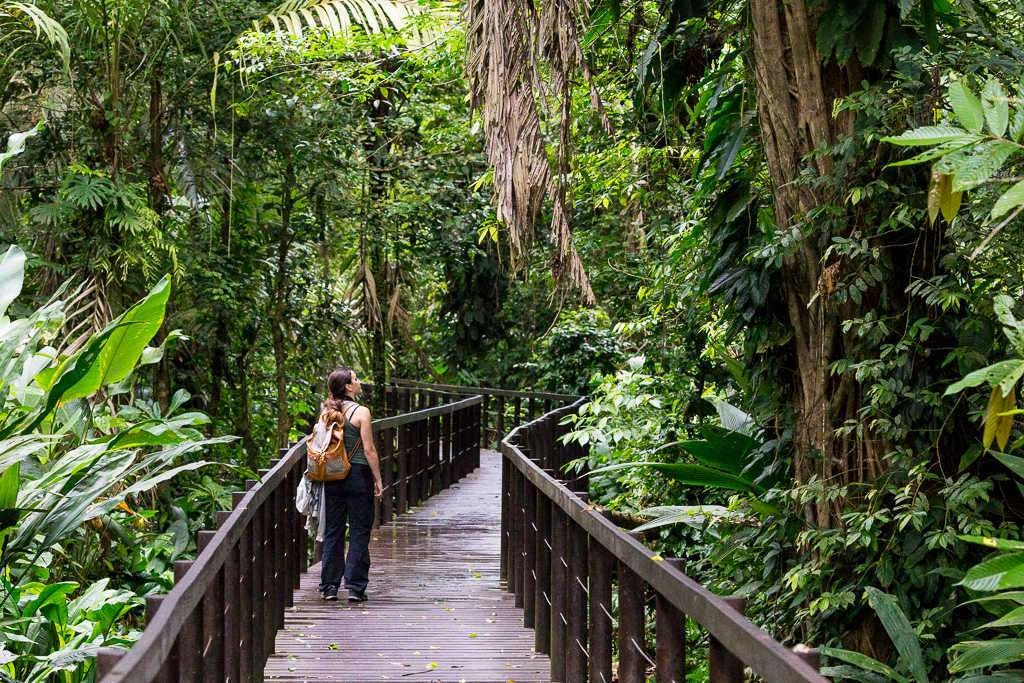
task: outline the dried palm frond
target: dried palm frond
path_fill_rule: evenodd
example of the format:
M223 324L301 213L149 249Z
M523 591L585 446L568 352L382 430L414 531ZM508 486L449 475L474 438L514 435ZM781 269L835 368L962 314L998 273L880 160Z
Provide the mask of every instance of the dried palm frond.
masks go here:
M583 56L576 27L589 10L587 0L548 0L542 4L539 14L530 0L472 0L466 6L468 69L473 107L482 111L487 159L493 168L497 218L509 228L510 255L513 267L523 264L545 196L553 198L551 233L556 249L552 269L556 280L576 286L585 302L591 303L595 300L586 271L573 241L569 178L571 170L571 94L573 74L579 69L590 84L592 101L607 129L609 127ZM557 169L551 170L542 124L541 104L547 101L548 88L538 75L543 71L550 73L558 110Z

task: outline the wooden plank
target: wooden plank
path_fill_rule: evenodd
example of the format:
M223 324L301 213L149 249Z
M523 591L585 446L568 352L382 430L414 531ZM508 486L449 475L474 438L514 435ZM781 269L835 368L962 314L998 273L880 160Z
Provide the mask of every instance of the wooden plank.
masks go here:
M267 681L423 681L526 682L550 680L548 658L533 651L534 633L522 627L522 611L514 607L514 597L501 589L499 554L502 546L498 533L501 505L501 457L493 451L482 452L483 466L413 511L374 531L371 540L372 565L366 603L356 604L323 602L316 591L319 566L314 566L304 575L265 671Z

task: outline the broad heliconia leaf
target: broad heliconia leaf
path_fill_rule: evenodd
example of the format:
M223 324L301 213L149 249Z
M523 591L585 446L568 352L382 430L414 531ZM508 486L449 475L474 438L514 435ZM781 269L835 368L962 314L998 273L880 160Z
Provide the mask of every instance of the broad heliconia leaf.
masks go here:
M1024 541L971 535L960 535L959 538L964 541L977 544L996 549L1005 550L1020 550L1024 551ZM1018 458L1023 465L1024 463L1024 458Z
M90 396L102 387L122 380L134 370L148 344L157 333L163 323L166 305L170 294L170 278L165 276L142 301L131 308L109 325L103 333L107 335L96 360L85 375L63 393L61 400L66 401Z
M965 389L979 386L986 383L992 386L999 385L1009 374L1017 372L1018 368L1024 361L1018 360L1007 360L973 371L957 382L949 386L945 392L947 396L957 393Z
M998 554L997 555L971 568L966 574L959 584L973 590L990 592L1001 589L1024 587L1024 553Z
M1001 617L986 624L978 628L999 628L1024 626L1024 607L1017 607Z
M857 681L861 683L891 683L892 678L872 673L850 665L840 665L836 666L821 667L820 673L825 676L836 680L847 681Z
M982 138L959 127L942 125L944 126L926 126L907 131L898 136L885 137L882 141L900 146L930 146L953 142L963 145L978 141Z
M1006 131L1009 120L1009 103L1005 92L1001 84L993 78L989 78L982 93L982 104L989 131L995 136L1002 137Z
M1010 454L994 451L991 453L995 458L1012 471L1022 480L1024 480L1024 458Z
M984 122L984 112L980 101L963 82L957 82L952 84L949 89L949 98L950 104L959 122L968 130L976 133L981 132Z
M23 285L24 276L25 254L19 247L11 245L0 261L0 318L4 315L7 309L20 293Z
M1002 640L976 641L967 641L954 646L954 650L957 654L949 666L950 672L955 673L1010 663L1024 661L1024 640L1018 639L1004 639Z
M606 466L593 470L590 474L595 474L637 468L648 468L656 470L684 484L698 486L705 486L745 492L755 492L761 488L741 477L705 466L685 463L633 462Z
M908 679L889 666L875 659L861 653L845 649L825 647L819 648L822 654L829 658L839 660L877 674L887 677L886 680L901 683L907 683Z
M872 587L865 588L868 600L889 636L900 656L900 660L909 670L917 683L928 683L928 669L923 657L918 637L895 597Z
M760 444L754 439L741 433L715 430L704 439L683 441L679 443L680 447L695 458L702 464L739 476L747 465L750 453L757 449Z
M993 207L991 215L992 219L997 219L1010 212L1024 206L1024 181L1020 181L1011 187L998 199Z

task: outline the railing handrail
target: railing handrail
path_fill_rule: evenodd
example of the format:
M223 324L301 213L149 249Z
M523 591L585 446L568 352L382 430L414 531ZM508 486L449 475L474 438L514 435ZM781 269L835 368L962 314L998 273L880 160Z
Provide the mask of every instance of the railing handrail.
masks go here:
M465 386L425 382L402 379L393 379L389 382L398 387L421 388L447 392L462 395L487 395L526 399L530 398L563 402L571 402L580 399L578 395L524 390L516 390L479 386Z
M706 588L669 563L598 512L522 452L516 441L520 434L543 420L559 417L580 406L582 399L571 405L562 407L512 430L501 442L501 454L540 492L572 519L581 529L673 605L678 610L701 625L731 653L770 683L828 683L826 679L801 657L770 637L767 633Z
M162 600L137 641L121 655L102 679L102 683L113 683L157 680L185 624L202 601L238 542L247 531L258 508L288 480L288 475L305 455L305 441L301 438L246 492L219 525L209 542L201 550L187 571L168 593L161 596ZM372 425L374 434L445 415L452 415L483 402L483 396L476 395L457 401L377 420Z

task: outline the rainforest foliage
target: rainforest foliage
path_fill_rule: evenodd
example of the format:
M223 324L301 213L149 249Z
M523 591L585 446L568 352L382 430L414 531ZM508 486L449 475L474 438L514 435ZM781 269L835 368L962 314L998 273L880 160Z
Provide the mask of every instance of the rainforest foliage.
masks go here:
M1018 0L464 0L271 0L0 0L0 385L0 540L0 680L91 680L94 649L137 638L143 596L168 590L174 560L194 552L193 531L230 503L230 491L309 425L328 369L346 363L377 383L396 377L589 394L569 437L589 445L593 500L634 521L662 553L686 557L688 572L723 594L745 595L750 617L782 641L820 644L837 681L1013 680L1024 667L1024 442L1019 395L1024 389L1024 5Z

